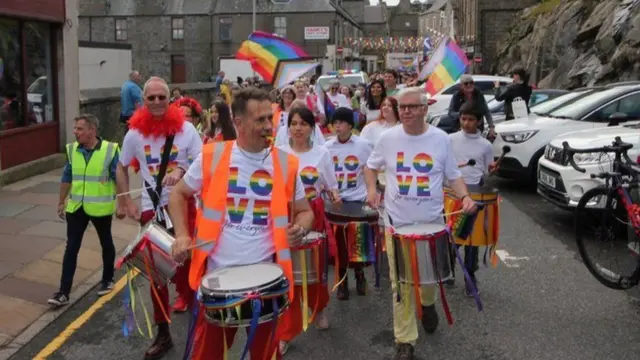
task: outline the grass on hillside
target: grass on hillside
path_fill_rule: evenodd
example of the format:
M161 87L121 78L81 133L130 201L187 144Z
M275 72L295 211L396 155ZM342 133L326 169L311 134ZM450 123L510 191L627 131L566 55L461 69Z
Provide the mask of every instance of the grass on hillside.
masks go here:
M535 17L541 15L550 13L558 6L559 6L562 1L563 0L542 0L542 2L538 5L533 8L529 14L530 17Z

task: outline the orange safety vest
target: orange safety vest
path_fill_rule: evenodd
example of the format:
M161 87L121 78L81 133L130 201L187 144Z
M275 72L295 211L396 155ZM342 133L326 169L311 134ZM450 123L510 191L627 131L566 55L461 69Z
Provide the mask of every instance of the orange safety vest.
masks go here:
M189 274L189 283L191 288L197 291L200 285L202 276L204 275L209 254L215 251L224 225L224 219L227 214L227 200L229 172L234 141L207 143L202 150L202 166L203 172L202 195L202 207L199 211L197 222L197 232L195 244L199 246L192 250L191 262ZM273 240L276 251L276 260L283 270L290 284L289 298L293 302L294 286L293 270L290 250L287 238L288 216L288 208L289 200L293 201L299 163L297 157L275 147L271 154L273 161L273 189L270 207L270 215L273 228ZM232 241L232 239L226 239L221 241Z
M282 112L282 111L279 104L275 102L272 106L273 116L272 115L273 135L274 137L277 136L277 132L279 128L280 124L280 119Z

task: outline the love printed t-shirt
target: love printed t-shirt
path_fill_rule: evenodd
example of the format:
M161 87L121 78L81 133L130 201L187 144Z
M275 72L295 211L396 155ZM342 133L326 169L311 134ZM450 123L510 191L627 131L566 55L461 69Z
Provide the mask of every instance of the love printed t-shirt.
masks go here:
M303 153L297 153L288 145L283 145L281 149L295 155L299 158L299 175L305 191L306 198L311 201L317 197L323 188L327 190L334 189L338 189L338 185L331 157L327 149L320 146L313 146L311 150Z
M283 146L288 145L290 136L289 135L289 126L280 126L276 136L275 145L279 147ZM322 133L322 131L318 124L315 124L315 127L311 135L311 139L314 145L322 146L326 142Z
M120 161L123 166L129 166L134 158L139 162L141 177L151 186L155 188L156 182L156 178L159 172L162 155L166 138L164 136L156 138L145 137L138 131L134 129L128 131L124 139L120 157ZM186 169L190 166L190 159L194 159L201 153L202 147L202 141L196 129L191 122L185 121L181 132L175 135L172 148L169 157L166 174L170 173L178 167ZM145 189L142 193L142 210L144 211L153 209L153 204L147 192ZM162 192L161 206L168 205L168 198L172 187L164 186Z
M386 187L384 200L385 208L395 227L413 223L431 223L441 219L444 206L443 179L452 180L462 177L454 158L451 142L447 134L436 127L429 126L426 132L420 135L408 135L402 126L397 126L384 132L368 160L367 165L370 169L378 170L385 168Z
M222 267L252 264L264 261L270 261L275 249L273 242L273 230L271 225L270 210L273 188L273 160L271 154L266 150L260 153L249 153L242 150L234 143L229 172L227 200L227 211L224 218L224 226L218 244L210 256L208 266L209 271ZM202 156L200 155L189 169L184 178L186 185L196 192L200 192L202 188ZM295 199L300 200L305 198L304 188L298 176Z
M324 147L328 149L332 159L340 193L342 200L349 201L364 201L366 198L366 186L364 179L363 168L366 165L373 148L372 144L368 141L356 135L352 135L346 143L339 142L336 137L328 140Z

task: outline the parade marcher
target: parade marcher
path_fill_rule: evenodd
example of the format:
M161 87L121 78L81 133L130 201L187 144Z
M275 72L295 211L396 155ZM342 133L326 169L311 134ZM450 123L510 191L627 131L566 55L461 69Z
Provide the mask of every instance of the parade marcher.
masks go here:
M385 92L385 86L383 82L379 80L374 80L368 87L366 91L364 102L361 103L361 113L365 115L366 121L367 123L375 120L380 117L380 107L382 103L387 96Z
M465 166L460 169L464 182L468 185L483 185L485 174L496 172L496 165L493 159L492 146L490 142L483 137L479 129L479 124L482 119L482 115L472 103L467 102L459 109L461 130L455 133L449 135L453 150L455 159L457 164L467 164L472 158L476 164L472 166ZM478 268L478 246L465 246L464 253L464 260L465 266L477 290L477 285L475 277L475 272ZM466 284L465 288L465 292L468 297L472 297L473 289L470 284Z
M317 131L313 113L305 107L299 108L293 107L289 113L288 125L290 138L288 143L279 148L296 155L299 160L299 175L305 190L306 197L314 211L314 225L312 230L321 233L325 233L324 203L320 192L327 191L331 199L335 202L340 202L338 186L330 154L326 148L312 142L312 134ZM279 320L281 324L280 343L280 352L283 356L288 348L288 343L301 333L303 329L303 321L301 305L302 286L296 286L294 300L286 314ZM316 310L316 327L322 331L330 326L325 309L329 301L329 291L326 283L308 285L309 310Z
M186 120L190 122L195 126L199 133L202 133L203 129L203 123L202 119L203 111L201 106L198 101L192 98L184 96L182 96L176 100L175 104L180 107L184 115Z
M195 290L200 287L202 276L214 269L252 264L268 261L275 261L281 266L290 283L294 283L290 247L299 246L313 224L313 214L305 197L304 187L298 175L298 160L294 155L270 146L270 137L273 131L271 122L272 110L268 95L265 91L250 87L236 93L233 105L234 123L238 133L238 140L206 144L202 153L195 161L184 178L171 193L170 210L176 233L173 254L177 261L183 261L192 242L192 234L188 226L187 203L198 192L202 193L203 208L197 227L197 239L212 245L196 247L191 254L190 285ZM232 347L237 328L223 328L209 323L205 318L204 311L200 311L197 319L191 359L197 360L224 360L226 349ZM273 325L268 322L257 326L250 348L250 359L271 359L278 350L278 336L273 336ZM254 211L259 211L260 220L264 215L263 209L257 209L258 203L268 203L267 221L255 222ZM270 175L268 183L257 190L255 173ZM240 219L228 215L239 211L233 206L241 201L247 204ZM289 219L288 213L293 207L293 223L280 223L280 218ZM293 301L294 286L290 286L289 297ZM219 160L213 165L214 156ZM295 198L295 205L289 202ZM285 167L288 173L282 173Z
M460 109L464 103L469 102L475 107L477 112L481 114L487 122L489 129L488 137L491 138L495 137L494 127L491 111L490 111L483 93L475 87L474 78L470 75L466 74L461 76L460 81L460 89L452 96L448 110L448 116L457 121L459 121L460 115ZM484 120L481 119L479 125L479 129L482 133L484 129Z
M210 109L210 118L205 125L204 138L203 143L205 144L212 141L221 141L236 140L236 132L231 119L231 112L229 106L224 101L216 100Z
M386 69L383 75L386 96L395 96L400 90L405 85L398 85L399 76L397 71L393 69Z
M118 189L124 201L127 215L139 221L143 225L154 219L171 231L171 225L163 208L167 206L169 194L176 183L181 179L189 165L189 158L194 159L201 153L202 141L194 126L184 118L182 110L176 106L169 104L169 88L163 79L154 76L146 82L143 90L144 106L136 111L130 122L130 130L124 139L117 176ZM158 327L158 333L154 342L145 354L145 359L159 359L174 345L169 331L169 295L168 286L162 285L156 287L152 285L151 292L154 307L154 320ZM193 299L193 293L188 284L188 260L185 265L179 267L172 281L176 283L178 297L173 305L173 311L182 312L187 310ZM134 159L140 164L140 171L146 191L142 191L142 214L129 194L129 179L128 168ZM195 198L189 201L189 220L191 233L193 233L196 213Z
M274 134L272 135L276 136L281 127L287 127L288 112L290 109L293 102L296 98L296 92L294 86L287 85L279 91L280 97L277 103L272 103L273 112L272 123Z
M517 68L512 73L513 83L506 86L505 88L501 87L500 82L496 81L494 84L494 93L496 101L504 101L504 106L505 120L512 120L515 119L512 105L515 98L519 98L523 100L527 109L527 113L530 113L529 103L532 92L532 87L528 84L529 80L529 76L524 68Z
M342 107L351 108L350 100L345 95L340 92L340 80L334 79L330 81L329 91L326 94L329 100L334 106L336 108Z
M183 97L183 93L181 88L177 87L176 87L171 90L171 92L172 96L170 102L171 103L173 103L179 100Z
M285 125L284 127L280 127L276 135L275 142L275 146L280 146L285 145L289 143L290 135L290 127ZM322 133L320 126L316 123L314 127L314 130L311 134L311 138L310 140L314 146L315 145L321 146L325 144L325 139ZM295 99L291 104L289 109L290 111L297 108L308 108L305 102L299 99Z
M335 110L333 119L336 135L325 144L332 158L340 192L340 196L343 202L364 202L367 195L367 189L364 181L363 170L373 148L372 143L352 133L354 122L353 110L342 107ZM348 300L349 296L348 280L346 276L348 263L348 251L343 232L339 231L335 233L340 267L338 270L339 278L343 280L337 290L337 298L341 300ZM361 264L355 264L354 269L356 284L357 295L365 295L367 284L365 275Z
M454 158L450 140L445 132L424 122L427 111L427 98L422 89L416 88L406 88L397 95L402 126L398 126L388 130L382 135L366 165L367 201L371 207L378 208L380 201L376 186L377 172L385 168L386 186L384 202L387 214L385 228L394 227L416 223L444 223L442 214L444 205L443 180L448 179L451 187L462 201L462 207L465 212L475 212L475 205L470 197ZM395 360L414 360L414 347L418 334L414 299L415 295L411 285L403 285L402 298L397 302L396 281L391 281L393 297L393 313L395 341L397 345ZM439 321L435 306L436 289L434 285L420 287L422 312L421 324L427 333L435 333ZM390 276L392 280L396 277L394 249L391 232L387 230L385 236ZM399 179L406 183L399 187Z
M374 147L383 132L399 124L399 120L398 103L396 99L392 97L387 97L382 102L380 109L380 115L377 121L370 122L365 126L359 136L369 141Z
M129 79L125 81L121 89L120 100L121 107L120 120L121 123L126 125L136 109L142 106L142 90L140 87L141 77L139 71L132 71L129 75Z
M83 237L90 221L96 229L102 249L103 269L102 281L98 290L98 296L107 295L113 288L115 249L111 231L112 217L116 210L116 171L119 152L117 144L102 139L97 136L99 121L93 114L83 114L74 119L74 134L77 141L66 145L67 162L64 168L61 182L59 203L57 210L59 217L67 221L67 240L62 265L62 273L59 291L46 302L53 306L62 306L68 304L79 253Z

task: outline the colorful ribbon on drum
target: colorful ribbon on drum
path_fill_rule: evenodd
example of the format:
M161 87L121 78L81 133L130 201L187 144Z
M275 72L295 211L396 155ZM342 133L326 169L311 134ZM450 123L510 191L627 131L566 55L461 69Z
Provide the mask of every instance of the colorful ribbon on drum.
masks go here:
M480 211L470 214L460 214L456 216L452 216L448 223L450 228L450 234L457 238L466 240L471 234L473 232L475 223ZM483 258L483 264L488 268L487 260L487 256L489 253L491 265L495 268L498 263L496 251L499 238L500 218L500 204L502 199L499 195L495 202L497 207L496 214L496 222L493 227L492 236L496 243L484 245L486 246ZM485 234L485 239L489 239L489 210L484 211L483 222L483 230ZM495 203L492 201L490 202L476 202L481 209L493 204ZM459 211L462 207L462 203L458 201L454 207L453 212Z

